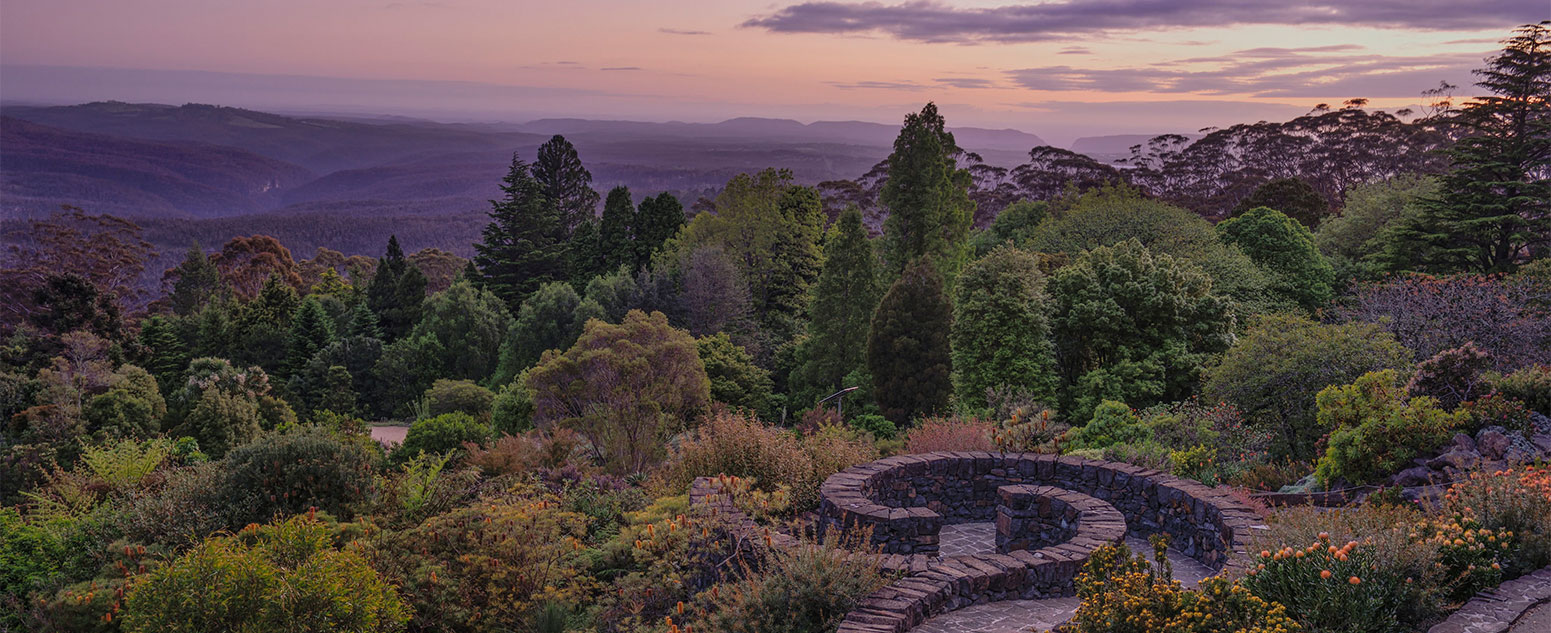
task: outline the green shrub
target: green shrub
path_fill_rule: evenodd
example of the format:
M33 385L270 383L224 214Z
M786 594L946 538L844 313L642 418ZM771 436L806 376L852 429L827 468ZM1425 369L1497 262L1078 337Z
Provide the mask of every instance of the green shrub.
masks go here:
M256 401L232 394L224 390L211 388L204 391L179 430L183 435L194 437L204 451L214 457L220 457L233 448L250 441L258 436L262 429L260 410Z
M897 427L885 417L875 414L855 415L849 422L852 427L870 434L877 438L886 440L894 438L898 432Z
M226 474L221 498L232 500L250 499L251 503L234 507L233 518L238 526L251 522L267 522L276 514L288 515L305 513L314 508L342 518L349 518L356 508L376 494L375 472L378 456L366 438L343 439L319 427L299 427L290 431L269 436L232 451L220 465Z
M410 615L393 586L385 582L358 553L334 549L329 529L316 521L301 516L279 524L245 530L237 535L207 540L134 586L126 601L124 629L130 633L203 633L211 631L247 631L378 632L399 630Z
M1484 379L1502 395L1524 403L1527 408L1545 415L1551 416L1551 365L1532 365L1506 375L1489 374Z
M1069 436L1070 442L1066 445L1073 449L1103 449L1116 444L1134 442L1145 439L1150 433L1133 410L1124 403L1113 401L1104 401L1095 408L1093 416L1086 426L1075 429Z
M1380 480L1400 470L1421 453L1440 447L1465 420L1464 413L1451 414L1439 408L1436 400L1425 396L1409 398L1399 382L1400 374L1393 369L1367 373L1352 384L1328 387L1317 395L1318 420L1322 426L1331 430L1325 454L1316 465L1315 475L1322 482L1328 484L1338 479L1354 484L1364 484Z
M532 429L534 408L532 394L525 384L525 375L520 375L513 382L501 387L495 396L492 409L492 424L493 432L498 435L516 435Z
M1316 456L1315 442L1323 434L1316 422L1316 395L1327 386L1347 384L1366 373L1383 369L1402 369L1410 367L1411 353L1377 325L1352 323L1338 325L1322 324L1300 316L1276 315L1257 318L1248 329L1216 363L1205 371L1202 398L1209 402L1228 402L1242 411L1252 431L1275 434L1271 450L1276 459L1313 460Z
M771 551L762 563L745 570L741 579L715 591L702 593L700 604L705 614L696 621L695 629L731 633L832 633L862 598L888 584L889 578L882 574L872 556L855 553L841 545L838 532L831 531L824 542L816 546Z
M491 427L464 412L452 412L417 421L410 426L404 441L391 455L396 462L402 462L423 452L438 453L460 450L465 442L481 444L491 437Z
M449 413L462 412L477 419L489 421L491 415L494 393L470 380L459 380L437 379L424 394L427 410L430 416L437 416Z

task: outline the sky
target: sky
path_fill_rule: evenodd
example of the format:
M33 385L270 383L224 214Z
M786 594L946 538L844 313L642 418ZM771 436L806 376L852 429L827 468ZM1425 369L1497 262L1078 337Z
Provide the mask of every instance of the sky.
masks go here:
M1551 0L961 0L770 2L766 0L433 0L5 0L0 3L0 101L65 102L105 99L175 103L195 101L275 110L399 114L454 120L525 120L553 116L642 120L716 121L739 116L895 122L927 101L937 101L951 125L1017 128L1059 142L1089 134L1183 132L1207 126L1296 116L1316 106L1362 96L1377 108L1418 104L1422 92L1445 80L1470 95L1473 69L1519 24L1551 18Z

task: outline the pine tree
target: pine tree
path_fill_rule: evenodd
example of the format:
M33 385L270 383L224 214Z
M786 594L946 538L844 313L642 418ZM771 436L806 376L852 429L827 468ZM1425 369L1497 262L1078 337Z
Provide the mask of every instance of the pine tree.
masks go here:
M559 211L567 236L584 222L593 218L600 195L591 188L592 176L582 163L574 146L561 135L555 135L538 149L536 158L531 169L532 176L540 185L545 196Z
M183 316L196 313L215 296L223 290L219 270L195 241L191 246L184 259L172 272L176 276L168 300L174 313Z
M379 263L366 294L366 305L377 317L385 342L396 340L407 334L419 319L425 293L426 279L416 266L407 260L395 236L390 236L386 253Z
M634 226L636 222L636 213L628 187L618 186L608 192L598 230L597 252L601 257L593 271L593 276L616 269L622 265L633 265L635 260L633 238Z
M858 209L850 207L841 214L824 248L825 261L815 286L811 303L807 360L801 372L808 384L831 391L839 388L846 375L865 366L867 340L862 336L868 329L881 292L878 281L877 260Z
M1511 272L1551 242L1551 20L1520 27L1499 54L1488 61L1488 67L1474 72L1483 79L1476 84L1492 93L1464 106L1457 119L1470 133L1448 151L1455 168L1441 178L1441 197L1428 202L1422 212L1395 231L1383 257L1391 268L1439 272L1473 271L1482 273Z
M678 232L686 221L684 210L678 199L668 193L664 192L654 197L648 197L642 201L636 216L635 229L635 260L633 269L639 269L649 264L653 254Z
M920 417L944 411L949 406L952 394L952 363L949 340L952 323L952 309L944 293L942 280L929 258L920 261L906 269L883 297L873 318L867 341L867 364L873 379L874 397L884 416L899 426Z
M542 185L531 176L525 163L514 155L510 169L501 186L503 198L491 201L489 214L492 220L483 230L481 242L475 245L477 253L474 260L481 272L485 287L506 303L509 311L516 311L526 297L546 282L562 279L566 268L566 225L560 212L544 193Z
M180 385L183 372L186 368L190 359L183 343L179 337L174 324L165 317L153 315L142 322L139 344L144 351L144 356L140 361L140 365L155 377L164 394L171 392L174 387Z
M366 304L362 302L357 304L353 310L346 331L346 337L363 337L381 339L383 334L376 316Z
M1053 347L1049 339L1049 303L1043 292L1043 279L1033 254L1008 246L1002 246L966 267L957 286L952 334L952 356L955 369L955 392L963 403L971 407L985 407L988 388L1009 388L1024 391L1035 401L1054 404L1059 383Z
M922 257L931 257L941 274L950 284L968 257L968 238L976 204L968 197L969 171L956 168L957 147L953 135L945 130L945 122L933 103L928 103L921 112L907 115L888 161L887 177L878 200L890 212L884 224L884 259L891 274L896 274Z
M287 342L287 375L294 375L302 372L316 353L330 343L333 339L332 322L319 301L313 297L308 297L301 304L293 316Z

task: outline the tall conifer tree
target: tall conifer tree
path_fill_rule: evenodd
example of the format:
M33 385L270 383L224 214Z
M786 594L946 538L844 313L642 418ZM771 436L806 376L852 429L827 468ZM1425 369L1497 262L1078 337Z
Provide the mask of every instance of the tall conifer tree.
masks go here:
M921 112L907 115L888 161L887 179L880 193L880 203L890 211L884 225L884 258L891 274L896 274L922 257L931 257L943 277L950 283L969 256L968 239L976 204L967 196L971 178L967 170L957 168L956 161L959 150L935 104L929 102Z
M390 236L386 253L379 263L366 294L366 306L377 316L385 342L395 341L409 332L418 321L425 294L426 278L405 256L396 236Z
M1483 273L1510 272L1551 243L1551 20L1520 27L1499 54L1489 60L1487 68L1474 71L1483 79L1476 84L1492 93L1465 106L1457 117L1470 133L1448 151L1455 168L1441 179L1442 196L1427 203L1422 213L1395 230L1384 257L1392 268L1442 272L1470 271Z
M806 381L829 390L838 389L846 375L865 367L867 332L880 295L876 257L862 221L861 211L851 206L841 214L824 248L825 261L814 288L810 312L806 363L802 371Z
M532 177L526 164L514 154L509 172L503 179L501 199L491 201L490 222L483 231L481 242L475 245L476 253L474 260L481 273L485 287L506 303L510 311L516 311L524 299L541 285L564 277L566 260L566 226L560 210L548 199L541 184Z
M873 379L874 398L886 418L901 425L923 416L941 412L948 408L952 394L952 363L949 340L952 322L952 309L944 293L942 279L929 259L922 259L906 269L883 297L873 317L867 343L867 363Z
M574 146L561 135L556 135L539 147L535 161L531 168L532 176L540 185L546 198L556 207L568 235L584 222L594 217L600 194L591 188L592 176L582 163Z

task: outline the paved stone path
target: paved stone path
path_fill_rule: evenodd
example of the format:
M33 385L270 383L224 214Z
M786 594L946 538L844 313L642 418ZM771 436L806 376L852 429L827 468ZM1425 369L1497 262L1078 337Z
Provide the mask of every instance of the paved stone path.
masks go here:
M1028 631L1047 631L1071 618L1081 602L1075 597L1039 600L1014 600L975 605L935 617L913 629L910 633L1022 633ZM939 537L940 551L945 557L995 551L994 523L968 523L942 527ZM1174 577L1188 587L1193 587L1201 580L1216 573L1199 562L1171 549L1166 554L1173 567ZM1145 538L1133 535L1127 537L1126 544L1135 552L1151 554L1151 546ZM1522 633L1529 633L1538 629L1524 629Z
M939 532L939 556L944 558L994 552L996 548L995 541L995 522L978 522L948 525L944 525Z
M1545 633L1551 630L1551 603L1543 603L1528 612L1512 625L1511 633Z

